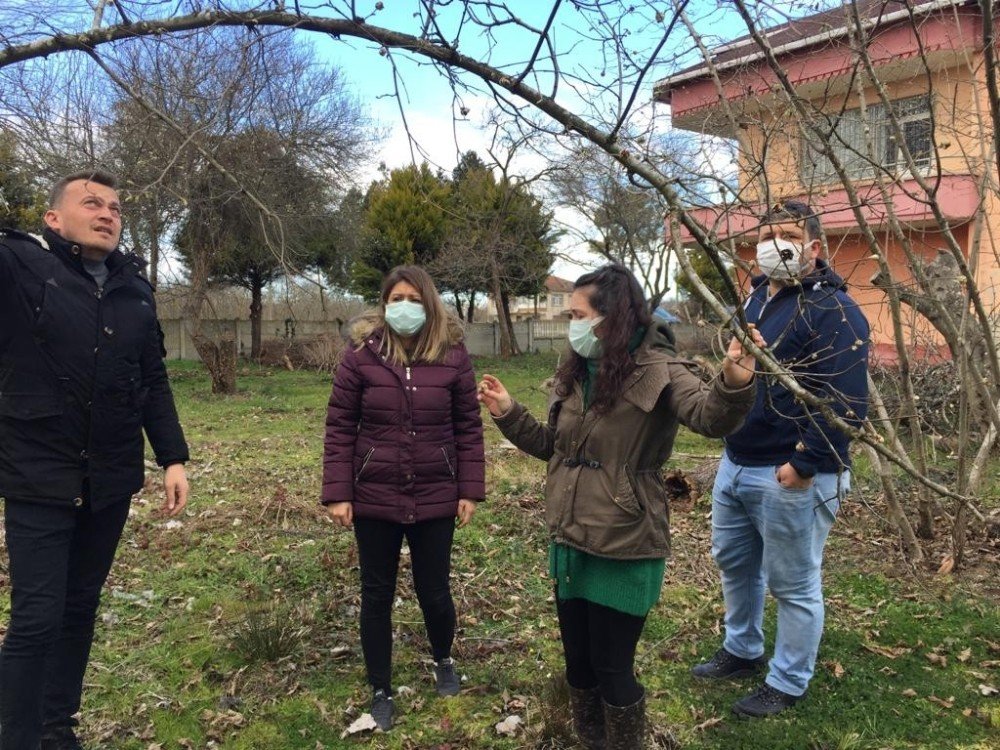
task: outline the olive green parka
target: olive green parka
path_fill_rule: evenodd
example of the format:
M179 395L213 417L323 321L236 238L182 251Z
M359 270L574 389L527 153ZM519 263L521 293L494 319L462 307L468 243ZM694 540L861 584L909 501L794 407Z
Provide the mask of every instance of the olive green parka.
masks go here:
M727 388L720 374L707 383L698 376L696 365L673 354L669 332L654 323L635 353L636 369L629 375L621 398L605 414L584 411L582 389L579 383L565 397L552 392L547 423L540 423L518 403L494 421L505 436L522 451L548 462L545 498L547 526L554 541L602 557L618 559L664 558L669 554L669 508L661 468L670 455L679 423L707 437L722 437L737 429L754 402L755 381L740 389Z

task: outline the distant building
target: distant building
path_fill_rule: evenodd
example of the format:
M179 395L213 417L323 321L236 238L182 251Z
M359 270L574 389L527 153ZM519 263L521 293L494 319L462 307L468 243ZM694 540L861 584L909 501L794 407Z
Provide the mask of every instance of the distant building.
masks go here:
M862 216L873 234L898 289L915 289L915 273L905 247L924 265L947 253L948 239L941 230L944 221L968 260L988 311L1000 307L1000 199L994 189L980 189L997 164L989 148L993 131L983 50L984 22L980 4L969 0L913 0L907 3L859 2L796 19L759 32L805 111L834 135L827 144L852 183L850 194L820 143L797 117L758 40L747 36L709 50L711 59L657 82L653 99L671 105L672 127L724 138L738 143L736 204L694 207L689 214L746 261L753 260L757 225L770 206L788 199L807 201L821 215L833 268L851 284L851 292L871 321L874 355L890 362L895 356L895 330L884 290L875 283L882 273L857 217ZM907 347L919 354L948 356L942 337L920 316L910 313L902 323ZM861 43L878 77L879 90L859 60ZM690 248L698 244L684 228L679 239ZM863 42L858 42L857 22L847 10L859 13ZM902 241L892 227L895 221L904 229ZM899 144L900 137L912 159L908 163ZM746 285L746 272L738 271L739 280ZM918 179L930 185L928 197ZM893 127L890 106L899 130Z
M545 281L545 291L535 296L524 296L515 298L510 301L510 312L513 320L518 321L531 319L540 320L569 320L570 296L573 290L573 282L565 279L549 275ZM495 300L490 296L487 307L487 316L489 320L496 320L498 316Z

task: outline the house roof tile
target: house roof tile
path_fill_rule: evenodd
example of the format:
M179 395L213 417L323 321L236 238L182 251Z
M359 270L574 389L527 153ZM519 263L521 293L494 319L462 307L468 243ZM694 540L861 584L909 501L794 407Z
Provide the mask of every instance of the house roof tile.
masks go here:
M853 25L849 13L850 3L798 19L794 19L762 31L771 48L777 50L786 45L816 37L816 45L827 42L829 38L845 35ZM891 14L909 9L916 15L941 7L967 4L971 0L853 0L863 24L877 24ZM713 65L722 68L748 58L762 57L763 53L757 42L749 34L710 50ZM655 86L657 98L668 96L669 89L674 85L683 81L709 74L709 67L703 61L679 71L660 81Z

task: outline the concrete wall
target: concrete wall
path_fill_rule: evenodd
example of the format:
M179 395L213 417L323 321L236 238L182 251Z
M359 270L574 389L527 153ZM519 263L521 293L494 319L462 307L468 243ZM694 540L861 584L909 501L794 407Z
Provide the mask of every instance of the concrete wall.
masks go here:
M514 323L515 334L522 351L529 352L562 351L567 347L568 321L532 321ZM287 322L283 320L263 320L262 340L280 340L290 338L310 338L321 334L340 335L336 322L299 320ZM160 321L164 332L168 359L199 360L198 355L189 337L183 319L166 319ZM476 323L466 326L465 342L470 353L476 356L497 356L500 348L499 328L497 323ZM250 351L250 324L248 320L203 321L203 329L210 337L217 338L227 335L239 342L239 352L244 355ZM705 348L703 340L713 339L715 334L688 324L678 324L674 328L679 348L692 353L700 353Z
M516 338L523 351L545 351L562 349L565 345L568 328L568 321L522 321L514 325ZM288 320L262 320L262 337L263 341L295 338L309 338L322 334L340 336L338 324L334 321ZM179 319L166 319L160 321L164 332L168 359L199 360L198 354L187 333L185 322ZM500 340L498 323L475 323L466 327L466 346L473 355L490 356L499 354ZM249 353L251 345L251 329L249 320L211 320L202 322L203 331L212 338L230 337L238 342L238 349L241 355Z

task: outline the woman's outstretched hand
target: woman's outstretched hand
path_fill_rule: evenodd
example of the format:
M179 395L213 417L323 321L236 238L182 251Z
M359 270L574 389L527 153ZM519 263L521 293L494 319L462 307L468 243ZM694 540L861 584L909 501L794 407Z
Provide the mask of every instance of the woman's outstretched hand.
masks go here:
M755 361L753 355L741 344L737 338L733 337L730 342L727 352L722 365L722 371L725 384L731 388L741 388L747 385L753 377L755 369ZM766 343L754 324L748 324L748 331L754 344L761 348L765 347Z
M486 405L492 416L499 417L510 411L513 403L508 391L499 379L489 374L484 374L477 388L477 397L480 402Z

